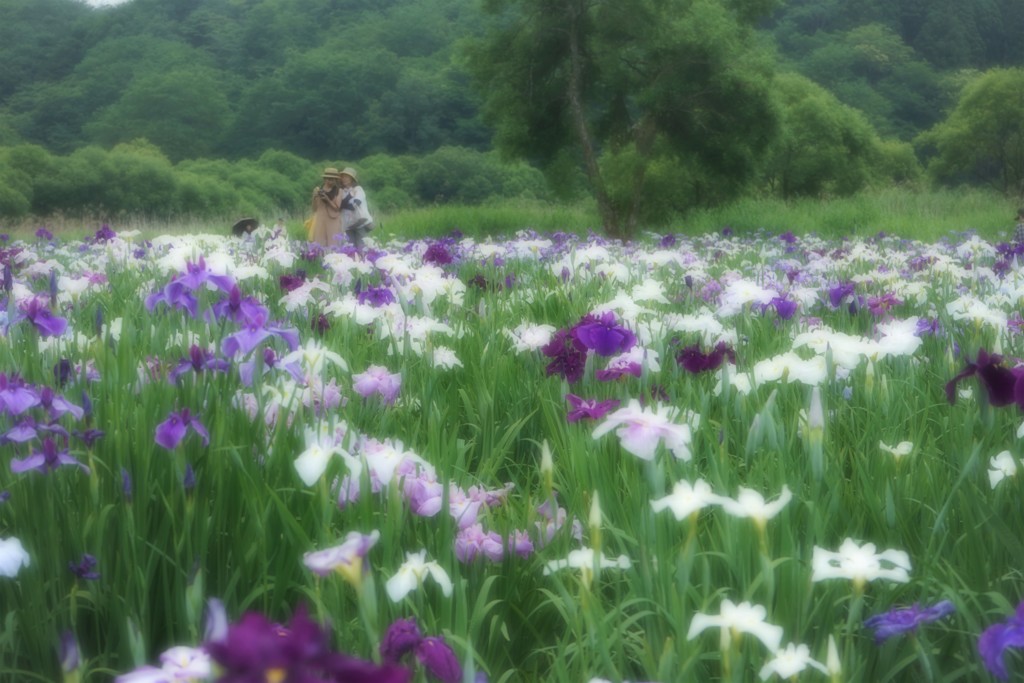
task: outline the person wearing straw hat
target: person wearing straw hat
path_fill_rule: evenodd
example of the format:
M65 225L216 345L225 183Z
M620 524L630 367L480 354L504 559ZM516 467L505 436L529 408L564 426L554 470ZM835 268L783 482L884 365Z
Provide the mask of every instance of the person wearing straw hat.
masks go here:
M362 249L364 236L373 228L373 220L368 210L365 192L358 182L356 171L350 167L346 167L340 173L340 181L342 195L340 203L341 211L341 227L345 232L352 244L358 249Z
M309 240L323 246L331 246L336 244L336 238L341 233L342 211L341 207L342 193L340 185L340 173L336 168L327 167L322 174L323 183L314 189L312 197L313 222L309 235Z

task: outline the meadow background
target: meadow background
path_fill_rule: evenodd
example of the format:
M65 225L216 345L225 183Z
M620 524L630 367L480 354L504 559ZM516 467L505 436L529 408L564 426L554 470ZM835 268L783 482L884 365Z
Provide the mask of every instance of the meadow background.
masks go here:
M364 259L345 246L327 253L266 229L246 240L186 233L145 236L106 228L78 241L41 233L3 247L10 278L4 341L5 468L0 473L2 536L19 539L28 560L4 547L2 671L14 680L108 680L149 663L148 680L167 680L182 662L158 657L173 646L203 644L208 599L221 600L232 623L250 611L287 624L300 604L331 627L331 646L376 661L389 623L414 616L425 635L443 637L460 664L439 672L406 658L418 680L743 680L781 675L854 681L980 679L995 660L978 648L980 633L1011 619L1020 591L1018 408L986 382L967 376L948 401L946 384L975 361L989 373L1010 373L1019 350L1021 284L1014 247L960 231L933 243L880 234L838 238L722 228L703 234L647 234L630 244L566 232L376 241ZM889 610L948 601L954 612L881 644L863 621ZM354 532L380 535L362 561L320 578L306 562L310 553L334 548ZM540 349L540 338L587 323L590 314L616 335L612 351L578 353L570 343ZM419 550L451 581L451 589L426 572L396 601L384 589ZM570 422L569 393L633 411L596 432L617 413ZM651 504L703 480L714 495L680 497L680 518ZM77 461L25 471L12 466L50 447ZM816 557L848 541L868 550L833 562L831 579ZM186 425L181 442L162 445L160 427L175 416ZM764 607L740 620L725 618L727 601ZM637 419L649 449L614 431ZM701 619L722 624L729 641L696 628ZM265 338L253 349L230 341L247 330ZM703 368L686 365L718 348L731 350ZM614 565L600 570L585 550L598 551ZM231 298L222 274L232 278L246 304ZM440 497L438 510L422 506L426 488ZM24 392L45 388L49 398L24 402ZM250 385L241 367L251 360L256 373ZM309 479L308 459L321 462L319 475ZM65 332L52 330L53 316L68 320Z

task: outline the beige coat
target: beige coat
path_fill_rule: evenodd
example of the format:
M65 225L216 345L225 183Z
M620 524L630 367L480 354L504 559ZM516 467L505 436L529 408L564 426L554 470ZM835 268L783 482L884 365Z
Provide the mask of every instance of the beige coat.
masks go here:
M341 215L340 202L343 196L340 188L333 198L323 198L319 196L319 190L327 188L319 187L314 189L312 196L313 223L310 235L310 241L315 242L323 246L337 246L336 238L341 232Z

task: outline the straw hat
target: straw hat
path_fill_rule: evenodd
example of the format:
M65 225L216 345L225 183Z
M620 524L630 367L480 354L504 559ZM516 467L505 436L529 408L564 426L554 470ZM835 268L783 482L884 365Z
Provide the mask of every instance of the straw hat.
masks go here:
M347 175L351 177L354 182L358 183L358 178L355 169L350 167L346 167L341 171L340 171L339 175Z
M336 168L332 167L328 167L323 171L322 177L327 178L334 178L336 179L340 178L340 173Z

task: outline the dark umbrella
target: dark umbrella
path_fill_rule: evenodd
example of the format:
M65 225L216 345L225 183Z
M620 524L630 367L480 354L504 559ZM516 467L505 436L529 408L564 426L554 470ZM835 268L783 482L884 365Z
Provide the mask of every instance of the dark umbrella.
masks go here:
M232 234L239 237L240 235L250 233L257 228L259 223L257 219L253 218L244 218L237 221L232 227Z

